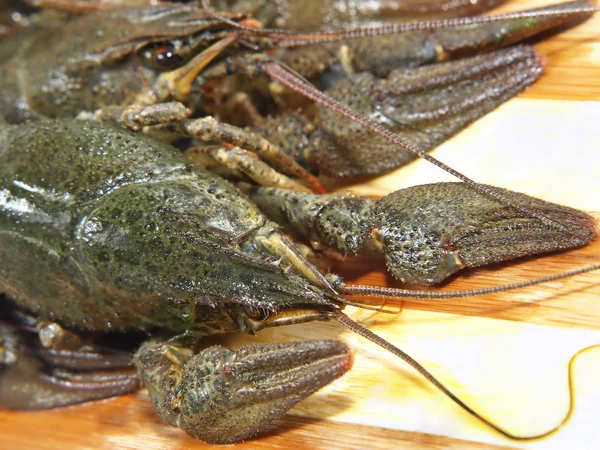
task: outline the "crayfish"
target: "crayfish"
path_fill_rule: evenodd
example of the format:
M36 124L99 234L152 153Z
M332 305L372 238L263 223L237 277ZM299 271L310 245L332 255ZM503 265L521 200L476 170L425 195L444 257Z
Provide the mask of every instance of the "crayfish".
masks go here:
M427 284L440 281L462 267L582 245L595 237L595 222L586 214L489 186L460 184L415 188L407 194L395 193L380 201L338 195L328 199L267 188L243 187L254 203L216 175L206 172L165 143L111 126L67 120L41 121L56 114L34 107L52 103L28 101L14 121L41 119L36 125L3 126L0 136L2 164L2 237L1 287L10 300L1 316L9 323L2 324L2 402L15 408L47 408L116 395L136 389L138 382L127 353L95 338L94 332L123 332L134 329L145 333L132 338L136 371L148 389L155 408L163 420L209 442L234 442L250 437L303 398L344 373L352 365L348 347L330 340L244 347L236 352L213 346L194 356L195 337L233 331L255 332L267 327L333 319L403 358L463 408L504 435L521 439L473 410L403 352L352 321L341 310L347 305L368 306L346 295L409 296L405 290L352 287L333 274L323 274L257 207L262 201L290 229L297 227L291 219L300 218L299 232L309 239L348 253L384 251L392 273L403 281ZM77 98L65 93L66 114L117 120L150 133L167 133L202 138L204 124L209 124L208 141L263 143L254 133L246 134L208 120L190 118L191 111L153 101L170 99L174 91L147 101L147 92L126 98L124 103L96 104L89 92L76 86ZM211 43L212 58L188 79L190 86L200 78L218 77L224 70L264 70L284 84L298 87L285 71L268 60L233 53L220 62ZM289 170L311 188L314 180L283 157L267 158L273 165ZM416 217L404 232L396 221L414 210ZM439 217L446 215L451 228L465 228L468 234L455 237ZM135 49L152 58L158 45L143 44ZM195 111L189 91L173 96ZM236 40L225 33L216 41L228 49ZM274 179L238 165L252 179ZM502 223L479 235L477 224ZM456 255L450 251L455 242L467 244ZM253 28L253 22L241 18L240 29ZM434 234L426 235L428 215ZM166 80L159 74L157 86L164 88ZM218 159L218 153L195 149ZM304 90L318 102L319 94ZM302 204L300 211L287 207ZM414 294L434 298L435 294Z

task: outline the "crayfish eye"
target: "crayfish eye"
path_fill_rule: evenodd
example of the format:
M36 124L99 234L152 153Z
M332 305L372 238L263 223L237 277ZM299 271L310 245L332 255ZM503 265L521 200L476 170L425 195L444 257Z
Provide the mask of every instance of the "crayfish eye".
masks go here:
M266 309L254 307L255 306L248 306L244 308L247 317L254 321L259 322L261 322L269 318L269 313Z
M183 58L176 53L173 44L153 44L143 48L139 54L142 61L147 68L158 71L166 71L175 69L184 63Z

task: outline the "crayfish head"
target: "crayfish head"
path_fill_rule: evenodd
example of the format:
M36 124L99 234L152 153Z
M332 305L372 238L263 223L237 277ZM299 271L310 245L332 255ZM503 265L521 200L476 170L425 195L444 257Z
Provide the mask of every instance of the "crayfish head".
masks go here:
M437 284L463 267L475 267L521 257L584 246L597 236L595 219L581 211L536 199L526 195L489 186L492 190L500 193L514 204L551 220L556 226L548 225L536 218L474 190L463 183L437 183L437 184L418 186L395 192L383 198L378 206L379 234L380 245L385 253L389 270L401 281L425 285Z
M208 173L201 177L177 175L176 179L156 180L152 183L135 183L114 191L94 208L79 227L82 258L98 289L110 290L111 295L126 298L145 298L140 302L129 302L128 307L150 324L174 331L192 330L205 334L235 331L255 332L263 328L326 319L342 307L334 292L327 291L310 280L285 260L284 255L276 258L259 247L261 241L252 246L251 238L264 220L261 216L253 223L253 206L226 182Z
M92 112L107 105L126 106L133 104L150 105L167 99L191 102L192 86L199 72L235 40L232 36L231 26L209 16L200 8L190 4L163 4L150 7L105 10L79 16L59 27L46 30L30 43L22 63L24 72L24 94L37 112L49 117L75 116L82 112ZM246 17L242 14L229 14L228 18L239 22Z

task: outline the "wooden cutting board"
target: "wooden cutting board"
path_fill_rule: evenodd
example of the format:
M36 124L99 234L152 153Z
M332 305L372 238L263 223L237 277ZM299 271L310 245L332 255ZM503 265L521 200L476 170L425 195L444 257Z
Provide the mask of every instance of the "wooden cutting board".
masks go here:
M519 291L464 300L387 303L402 308L396 316L348 308L350 316L411 354L471 406L513 432L530 436L558 425L568 410L567 366L572 357L585 347L600 344L600 273L596 272ZM342 330L336 323L299 325L283 329L262 331L257 337L229 336L223 339L228 344L336 337L351 345L356 360L352 371L291 411L273 430L235 448L409 449L424 448L600 448L600 430L596 413L600 406L600 348L594 348L579 355L573 363L575 411L558 433L538 441L522 442L506 440L459 409L404 364L363 339ZM436 150L435 156L478 181L501 186L590 211L600 220L600 15L584 24L536 45L547 60L546 73L537 84ZM145 391L125 397L47 412L0 411L0 438L3 448L193 449L209 447L177 429L161 423L152 410ZM582 249L463 273L442 287L446 290L466 289L516 282L600 262L600 241ZM404 169L353 188L362 193L382 195L404 186L451 179L437 169L419 161ZM397 286L378 261L350 258L334 269L354 283ZM546 4L538 0L511 1L502 11Z

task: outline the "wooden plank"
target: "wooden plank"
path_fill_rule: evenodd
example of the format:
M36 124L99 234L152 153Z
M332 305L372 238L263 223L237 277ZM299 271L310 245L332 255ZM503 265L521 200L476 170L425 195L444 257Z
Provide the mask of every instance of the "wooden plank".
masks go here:
M450 302L403 302L401 314L391 315L349 309L349 315L409 352L466 401L511 430L526 434L535 433L556 426L567 410L567 363L581 348L600 343L600 276L597 272L508 294ZM600 350L594 349L580 355L574 364L576 407L573 416L558 433L540 441L528 443L505 440L460 410L400 362L363 339L343 331L335 322L262 331L257 337L229 336L222 338L228 344L320 338L339 338L350 344L355 354L354 370L293 410L274 430L236 448L406 448L592 448L600 440L596 413L600 400ZM479 181L522 191L547 199L585 209L600 217L600 168L598 119L600 115L600 15L590 21L536 45L547 60L546 75L524 95L502 107L435 151L436 156ZM0 410L0 434L4 448L132 448L181 449L209 447L160 422L150 407L145 391L118 399L46 412L17 412ZM600 241L584 249L469 272L456 277L442 288L446 290L474 288L529 279L598 262ZM443 174L419 161L406 168L354 188L359 192L382 195L403 186L446 179ZM355 283L397 285L385 272L383 264L369 259L349 259L335 269ZM510 1L503 11L545 4L543 0Z

